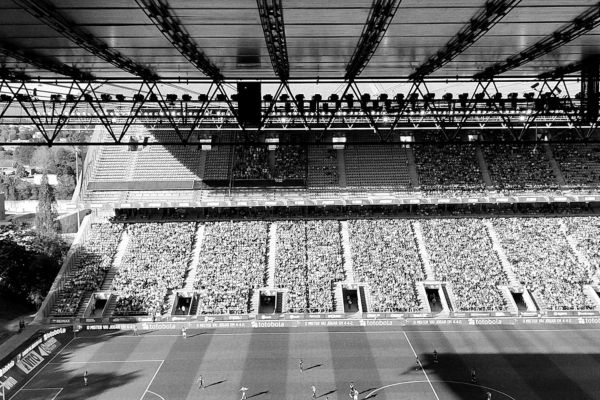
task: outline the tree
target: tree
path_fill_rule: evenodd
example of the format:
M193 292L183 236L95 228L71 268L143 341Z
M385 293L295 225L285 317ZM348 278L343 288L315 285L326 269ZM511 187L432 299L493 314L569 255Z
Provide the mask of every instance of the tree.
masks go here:
M31 162L32 156L35 151L35 147L33 146L19 146L16 150L14 155L16 161L23 165L31 165Z
M42 235L53 236L56 232L55 219L57 215L56 210L56 200L54 194L53 189L49 184L47 175L45 172L41 181L38 196L39 200L38 201L37 211L35 220L36 222L36 230Z
M46 173L54 173L56 170L56 163L55 159L54 154L50 148L44 147L38 147L33 154L31 158L31 163L37 168L42 170Z
M63 174L58 176L58 185L56 189L56 196L60 199L68 199L72 196L76 186L74 175L68 174Z
M21 178L26 178L29 174L24 167L24 166L19 163L16 164L16 169L15 173L16 177Z

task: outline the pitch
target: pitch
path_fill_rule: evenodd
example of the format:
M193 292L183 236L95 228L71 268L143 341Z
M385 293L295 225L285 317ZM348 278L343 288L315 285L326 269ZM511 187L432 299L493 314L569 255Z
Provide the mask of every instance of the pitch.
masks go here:
M540 326L530 328L494 327L358 328L219 330L188 330L185 340L178 331L140 331L138 337L131 332L87 332L74 338L10 400L90 399L181 400L240 400L240 387L248 387L247 400L312 399L311 386L315 386L317 400L348 400L352 381L360 394L358 399L395 400L427 400L486 399L488 391L494 400L600 399L599 365L600 361L600 326ZM433 350L439 352L439 363L433 361ZM471 382L471 369L475 369L477 382ZM83 373L88 370L88 385L84 386ZM199 387L199 376L203 378L204 389Z

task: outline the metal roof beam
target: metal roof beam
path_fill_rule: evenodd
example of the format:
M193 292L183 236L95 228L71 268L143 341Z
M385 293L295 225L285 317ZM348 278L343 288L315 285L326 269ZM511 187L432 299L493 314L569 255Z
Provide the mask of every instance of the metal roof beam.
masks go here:
M560 47L589 32L600 25L600 5L598 3L588 9L576 18L569 24L562 27L519 53L509 57L504 61L490 66L483 71L474 75L473 79L488 79L521 66L553 51Z
M17 49L13 46L6 43L0 43L0 53L7 57L13 58L21 62L32 65L38 68L56 73L62 75L67 76L73 79L83 81L92 81L96 79L91 73L85 72L75 67L67 65L52 59L29 52L22 51Z
M55 30L62 35L81 47L98 57L120 69L149 81L156 81L160 79L158 75L148 67L139 64L115 50L111 48L104 42L88 32L78 27L78 24L61 14L50 4L43 0L15 0L15 2L39 20Z
M201 51L180 22L174 15L169 6L164 0L135 0L139 6L156 26L170 43L193 65L199 70L216 82L222 81L224 77L217 66L210 61L203 51Z
M515 7L519 4L521 0L488 0L483 8L446 44L444 48L428 58L423 64L416 68L415 72L408 77L412 80L420 80L442 67L451 61L466 50L483 36Z
M536 79L543 80L554 80L559 79L569 74L581 71L582 67L582 62L578 61L565 66L561 66L551 71L546 72L538 75Z
M283 81L289 80L289 65L284 21L283 16L283 10L281 0L257 0L258 9L265 38L271 61L274 70L278 77Z
M367 65L382 39L398 8L402 0L373 0L369 15L362 32L361 36L352 56L346 68L345 80L353 81L362 71Z

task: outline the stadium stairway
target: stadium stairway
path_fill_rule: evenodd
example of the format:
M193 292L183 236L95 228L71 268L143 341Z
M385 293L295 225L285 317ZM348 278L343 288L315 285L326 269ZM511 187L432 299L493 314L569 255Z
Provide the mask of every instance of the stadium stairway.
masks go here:
M110 268L107 272L102 285L100 289L103 291L108 291L112 289L112 283L117 271L121 264L124 255L126 250L129 243L129 236L126 230L123 230L117 249L116 253Z
M205 228L205 224L198 224L192 247L192 256L188 265L184 282L183 291L193 291L197 273L197 267L199 263L201 249L204 236Z
M545 152L557 181L560 186L566 186L566 181L558 164L556 160L553 155L552 149L548 143L543 144Z
M415 238L416 238L418 250L422 261L427 278L427 280L434 280L435 276L430 262L429 254L428 254L423 236L422 229L421 225L419 221L415 221L410 225L412 225Z
M92 297L93 293L94 292L87 292L84 296L80 303L76 314L76 318L84 318L85 316L85 311Z
M492 181L491 178L487 164L481 148L478 144L476 147L476 154L478 163L482 176L483 181L486 186L488 187L492 187L494 186Z
M337 151L338 173L338 177L339 187L342 188L346 188L347 186L346 170L345 163L345 154L344 150L339 149Z
M269 224L268 247L268 271L267 286L270 288L274 288L275 273L277 248L277 222L272 222L274 223Z
M408 164L408 171L410 178L412 188L420 187L420 183L418 174L416 164L413 148L411 147L406 149L406 153Z
M561 219L560 224L560 230L565 236L567 242L577 259L580 264L586 267L587 270L593 270L596 268L592 268L589 260L586 255L581 252L578 248L576 244L576 240L572 236L568 235L567 227ZM598 285L598 277L597 272L593 277L593 283Z
M483 222L487 229L486 229L492 243L492 247L495 251L499 259L505 273L509 281L509 285L514 287L521 286L514 272L512 265L508 259L500 243L500 241L494 228L490 220L484 220Z
M137 161L139 157L140 152L138 151L134 151L132 156L128 158L127 168L126 172L125 177L127 181L132 181L136 170Z
M111 317L115 309L117 300L117 296L115 295L111 295L105 307L102 317Z
M340 227L341 229L341 234L343 253L343 263L347 282L354 283L355 281L353 270L353 264L351 252L351 246L350 242L348 221L341 221Z

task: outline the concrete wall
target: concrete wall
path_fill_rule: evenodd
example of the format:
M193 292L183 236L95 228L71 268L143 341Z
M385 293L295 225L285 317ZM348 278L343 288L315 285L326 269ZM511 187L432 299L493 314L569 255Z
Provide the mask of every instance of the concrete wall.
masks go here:
M57 219L60 225L60 233L77 233L78 229L78 223L82 223L81 222L85 216L91 213L91 210L87 209L83 210L79 210L79 217L78 219L77 212L73 212L59 216Z
M5 218L5 197L4 193L0 193L0 221L3 221Z
M6 213L35 213L38 202L37 200L23 200L19 201L5 201ZM69 200L57 200L57 212L61 214L69 212L74 212L77 206Z

